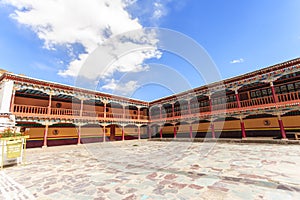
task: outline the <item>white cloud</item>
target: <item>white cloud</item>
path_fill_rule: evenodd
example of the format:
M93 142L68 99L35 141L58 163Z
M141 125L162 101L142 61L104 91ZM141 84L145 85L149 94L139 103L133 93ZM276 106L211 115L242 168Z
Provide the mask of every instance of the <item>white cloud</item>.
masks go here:
M128 82L124 83L121 83L113 79L110 79L107 84L101 87L102 89L111 91L115 94L127 96L133 93L139 86L137 82L132 80Z
M161 18L167 15L171 9L179 10L183 8L185 5L187 0L183 1L165 0L140 1L134 0L133 0L131 4L129 4L128 9L128 10L132 11L133 14L147 24L151 26L157 26L160 24ZM142 20L147 19L144 21Z
M19 23L29 27L35 32L40 39L44 41L44 48L54 51L56 47L62 45L67 47L69 55L72 59L68 64L67 69L60 70L58 74L62 76L67 76L76 77L86 59L99 45L104 43L107 39L119 34L129 31L143 28L138 19L131 16L126 9L129 5L135 4L137 0L90 0L86 1L78 0L23 0L2 0L3 4L11 5L16 8L10 16ZM127 72L135 72L147 70L147 66L142 63L147 59L160 57L159 53L155 46L155 41L152 45L152 49L137 51L124 56L114 62L109 68L106 75L111 77L116 72L126 73ZM84 51L75 56L71 46L78 43L84 47ZM156 12L157 17L161 17L158 11ZM132 41L136 45L140 45L136 42ZM157 11L161 8L158 6Z
M236 59L229 62L232 64L243 63L244 61L244 59L242 58L238 59Z

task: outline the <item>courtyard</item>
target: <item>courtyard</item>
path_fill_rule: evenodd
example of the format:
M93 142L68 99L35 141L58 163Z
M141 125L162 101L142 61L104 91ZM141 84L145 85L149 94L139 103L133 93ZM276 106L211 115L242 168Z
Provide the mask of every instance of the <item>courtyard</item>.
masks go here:
M300 156L299 145L255 144L208 143L177 142L137 141L111 142L29 149L26 152L26 165L7 167L0 172L0 181L1 187L0 199L38 199L42 200L63 199L93 199L97 200L104 199L140 199L144 200L151 199L300 199L300 178L299 174Z

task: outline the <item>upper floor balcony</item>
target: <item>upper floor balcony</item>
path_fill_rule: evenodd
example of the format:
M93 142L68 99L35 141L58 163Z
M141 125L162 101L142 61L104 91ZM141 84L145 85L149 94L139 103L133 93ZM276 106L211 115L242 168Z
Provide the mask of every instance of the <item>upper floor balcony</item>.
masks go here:
M256 98L252 98L245 100L215 104L213 102L211 105L203 104L197 103L197 106L190 104L190 106L181 106L175 110L175 108L171 109L166 109L162 106L161 116L159 115L160 111L151 112L153 110L150 110L150 116L151 120L155 121L172 119L189 117L193 116L210 115L220 112L226 112L228 113L239 110L240 111L244 111L251 110L264 107L265 108L271 107L275 107L287 104L300 103L300 91L293 91L295 92L290 92L282 94L278 94L274 95Z
M66 118L92 118L102 120L106 119L111 120L127 120L146 121L148 120L148 116L135 114L111 113L110 111L109 113L94 111L84 111L86 110L81 111L77 109L54 108L42 107L41 106L23 105L13 104L13 113L14 115L27 117L25 116L45 116L57 118L63 117Z

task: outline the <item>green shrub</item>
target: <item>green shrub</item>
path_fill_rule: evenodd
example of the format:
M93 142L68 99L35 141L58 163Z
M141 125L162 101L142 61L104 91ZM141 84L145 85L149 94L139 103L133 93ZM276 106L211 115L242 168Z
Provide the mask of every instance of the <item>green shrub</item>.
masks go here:
M0 137L11 137L20 136L23 134L19 133L18 133L13 130L9 128L7 129L5 129L1 134L0 132Z

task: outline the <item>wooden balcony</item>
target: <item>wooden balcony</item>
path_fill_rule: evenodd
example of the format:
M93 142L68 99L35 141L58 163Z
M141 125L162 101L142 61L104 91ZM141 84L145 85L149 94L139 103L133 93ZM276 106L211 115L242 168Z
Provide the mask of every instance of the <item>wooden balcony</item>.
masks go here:
M250 107L269 104L274 104L274 101L272 96L266 96L268 97L264 97L253 99L241 101L241 107Z
M295 92L289 93L277 95L278 98L278 102L282 102L291 101L299 100L300 98L300 92L299 91Z
M48 108L46 107L31 106L25 105L14 105L14 113L20 113L29 114L46 115L48 111Z
M224 104L219 104L213 105L213 111L211 112L209 106L196 108L192 108L191 110L191 114L189 114L188 110L185 110L174 112L174 117L172 113L167 113L162 115L163 120L170 119L175 119L183 117L183 118L190 117L205 115L211 115L212 113L225 112L223 111L230 112L233 110L240 110L242 111L249 110L261 107L273 107L276 105L280 106L285 104L288 103L296 103L294 102L300 103L300 91L296 92L276 95L278 100L278 101L275 105L274 101L273 96L269 96L260 98L253 99L241 101L241 108L238 107L238 103L236 102L231 102ZM156 121L160 121L160 116L158 115L153 115L155 116L151 116L151 120Z
M86 118L100 118L104 119L104 113L104 112L91 111L87 111L83 110L81 117L80 114L80 110L75 109L55 108L51 108L50 111L48 109L48 107L44 107L27 105L19 105L15 104L13 108L13 113L18 116L32 116L33 114L39 116L61 117L74 118L81 118L79 117ZM140 116L139 120L137 114L131 115L125 115L124 117L123 113L106 113L106 117L105 119L114 119L129 120L127 119L138 120L146 121L148 120L148 116ZM49 115L48 112L50 113Z
M57 108L51 108L51 115L62 116L80 116L80 110L69 109Z
M241 108L238 108L237 102L230 102L225 104L221 104L213 105L213 111L211 112L209 106L194 108L191 109L191 113L187 110L175 111L173 117L173 113L162 113L162 119L174 119L184 117L207 115L220 112L230 112L233 110L240 110L242 111L262 107L273 107L276 105L283 105L287 103L300 103L300 91L288 93L276 95L279 102L275 103L272 96L270 96L259 98L241 101ZM140 120L146 122L150 117L141 115L140 117L136 114L126 114L124 117L123 113L106 113L106 118L104 112L92 111L83 110L82 113L77 109L51 108L49 112L48 107L35 106L27 105L14 105L13 109L13 113L18 116L32 116L33 114L37 116L47 116L77 118L88 118L107 119L116 120L116 119L125 121L132 120ZM160 114L155 115L151 116L151 120L156 121L160 121Z

